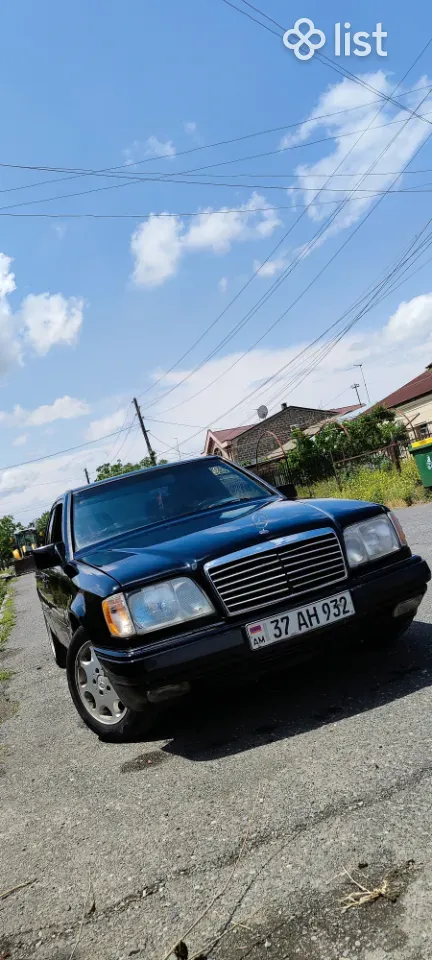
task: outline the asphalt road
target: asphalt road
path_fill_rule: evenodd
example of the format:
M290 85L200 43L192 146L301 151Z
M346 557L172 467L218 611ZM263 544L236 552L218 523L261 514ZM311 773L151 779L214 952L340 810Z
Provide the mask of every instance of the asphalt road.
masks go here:
M32 575L19 580L16 587L17 622L4 664L17 672L7 689L6 713L13 714L0 727L0 956L18 960L124 960L131 956L161 960L182 937L187 942L190 957L203 952L222 934L212 954L222 960L426 960L432 958L431 702L432 666L432 592L423 603L417 622L397 650L385 652L363 650L287 672L240 690L176 704L159 724L153 740L120 746L102 744L82 725L69 698L65 676L52 662ZM412 545L432 563L432 505L399 512ZM340 899L357 889L344 871L372 892L387 879L389 896L343 912ZM5 890L32 879L34 884L1 899ZM206 911L190 934L187 930Z

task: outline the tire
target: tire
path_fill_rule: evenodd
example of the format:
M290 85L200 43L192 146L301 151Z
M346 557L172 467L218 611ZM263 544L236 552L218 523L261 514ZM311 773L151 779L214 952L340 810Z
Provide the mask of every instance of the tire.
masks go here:
M44 614L45 623L52 654L56 663L60 668L65 669L66 667L67 650L54 635Z
M151 724L153 717L150 703L147 712L139 713L124 706L117 697L111 682L105 673L83 628L77 628L67 652L66 669L69 690L76 709L86 725L105 742L128 742L135 739L138 732L143 733Z

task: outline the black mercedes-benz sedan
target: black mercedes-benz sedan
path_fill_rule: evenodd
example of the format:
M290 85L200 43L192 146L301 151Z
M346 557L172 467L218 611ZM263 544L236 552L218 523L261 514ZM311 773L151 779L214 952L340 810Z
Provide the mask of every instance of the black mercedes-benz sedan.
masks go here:
M131 473L68 492L53 504L43 547L34 550L38 591L55 660L66 669L71 698L85 723L104 740L128 740L135 729L151 724L156 704L185 693L204 682L260 672L272 662L307 649L312 638L321 646L335 636L348 646L358 634L388 643L406 630L416 613L431 577L427 563L411 553L398 520L383 506L357 501L331 500L288 501L281 493L240 467L218 457L204 457Z

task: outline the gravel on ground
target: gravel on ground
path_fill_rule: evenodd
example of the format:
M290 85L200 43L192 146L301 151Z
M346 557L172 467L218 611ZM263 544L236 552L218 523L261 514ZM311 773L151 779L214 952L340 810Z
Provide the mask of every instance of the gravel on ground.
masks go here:
M164 960L173 946L184 938L191 957L202 952L226 960L425 960L432 958L431 701L432 667L432 608L429 594L412 629L396 650L378 651L363 649L288 669L260 682L175 704L160 720L151 741L112 746L101 742L82 725L69 697L65 675L52 660L32 574L19 580L15 588L17 623L8 645L7 665L15 674L5 691L9 706L0 736L0 960L126 960L130 957ZM432 504L398 511L413 547L432 564ZM358 883L374 895L370 902L344 910L343 898L359 890ZM373 894L386 882L385 895ZM31 880L31 885L3 894Z

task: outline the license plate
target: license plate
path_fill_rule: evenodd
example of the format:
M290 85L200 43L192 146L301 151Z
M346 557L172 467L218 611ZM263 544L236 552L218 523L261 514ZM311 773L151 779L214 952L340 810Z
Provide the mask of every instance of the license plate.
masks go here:
M246 625L246 629L251 647L255 650L307 633L353 616L355 611L350 592L346 591L328 598L286 612L277 616Z

